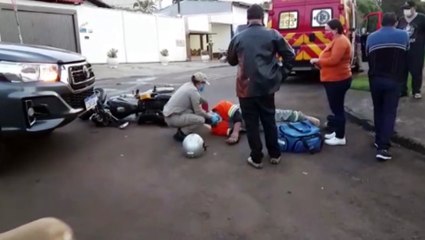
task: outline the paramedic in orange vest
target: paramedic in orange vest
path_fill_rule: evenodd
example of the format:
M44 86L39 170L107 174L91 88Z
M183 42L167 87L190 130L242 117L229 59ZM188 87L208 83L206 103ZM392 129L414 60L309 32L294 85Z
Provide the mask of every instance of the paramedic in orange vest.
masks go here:
M229 101L223 100L213 107L212 111L216 113L220 116L222 121L216 125L211 127L211 133L215 135L222 136L228 136L227 143L232 145L238 143L239 139L239 133L241 129L242 123L242 116L238 105L234 104Z

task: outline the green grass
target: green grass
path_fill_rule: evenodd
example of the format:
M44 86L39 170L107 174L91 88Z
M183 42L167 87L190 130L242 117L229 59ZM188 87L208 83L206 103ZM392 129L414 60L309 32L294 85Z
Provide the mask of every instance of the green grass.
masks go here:
M362 75L353 76L353 80L352 82L351 89L355 90L366 91L370 91L369 84L369 80L367 75L361 74ZM408 83L408 92L411 92L411 76L409 76Z

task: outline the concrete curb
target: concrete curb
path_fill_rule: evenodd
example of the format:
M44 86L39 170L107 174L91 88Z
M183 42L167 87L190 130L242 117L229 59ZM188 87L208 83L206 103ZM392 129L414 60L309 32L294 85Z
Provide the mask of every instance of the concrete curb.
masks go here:
M391 141L399 145L408 149L419 153L425 155L425 145L417 141L406 136L403 136L395 132L394 136L392 137ZM345 111L348 117L348 119L357 124L361 126L366 130L372 132L374 132L374 127L375 129L373 122L363 117L349 108L345 106Z

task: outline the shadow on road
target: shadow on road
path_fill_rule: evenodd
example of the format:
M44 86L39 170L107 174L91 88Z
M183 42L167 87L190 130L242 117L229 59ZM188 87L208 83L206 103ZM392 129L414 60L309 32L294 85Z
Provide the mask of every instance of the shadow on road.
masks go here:
M51 161L60 160L61 153L54 150L62 149L65 143L75 142L76 140L70 139L75 137L68 133L62 132L55 132L55 134L50 134L29 136L25 136L3 137L0 141L0 175L4 176L4 174L13 174L13 172L17 170L22 171L23 169L35 167L40 167L51 164ZM52 155L52 153L57 153L56 157L49 157L46 155Z

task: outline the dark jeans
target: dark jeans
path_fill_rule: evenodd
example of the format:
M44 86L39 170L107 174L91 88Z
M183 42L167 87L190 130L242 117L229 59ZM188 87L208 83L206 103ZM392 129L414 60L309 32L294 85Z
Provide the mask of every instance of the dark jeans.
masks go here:
M406 96L408 92L408 88L407 83L409 72L412 76L412 94L421 93L422 82L423 78L424 56L425 52L421 49L416 52L411 52L414 50L410 50L408 55L407 67L407 71L405 72L405 76L403 79L402 87L401 88L401 93Z
M346 120L344 107L345 97L346 93L351 86L352 77L343 81L329 82L325 82L324 85L326 92L330 108L333 114L334 115L328 116L328 126L332 127L336 134L336 138L345 138L345 126Z
M375 78L370 80L370 88L372 96L374 108L374 119L375 131L376 135L375 142L378 146L379 151L383 149L388 150L390 146L390 140L394 132L394 129L399 99L400 88L401 84L395 81L390 79L379 78Z
M248 141L251 151L250 155L254 162L261 163L264 156L262 152L262 142L260 137L259 120L261 120L264 130L266 145L270 158L279 158L281 154L278 143L277 127L275 121L275 107L274 94L266 96L247 98L240 98L239 100L243 118L245 122Z

